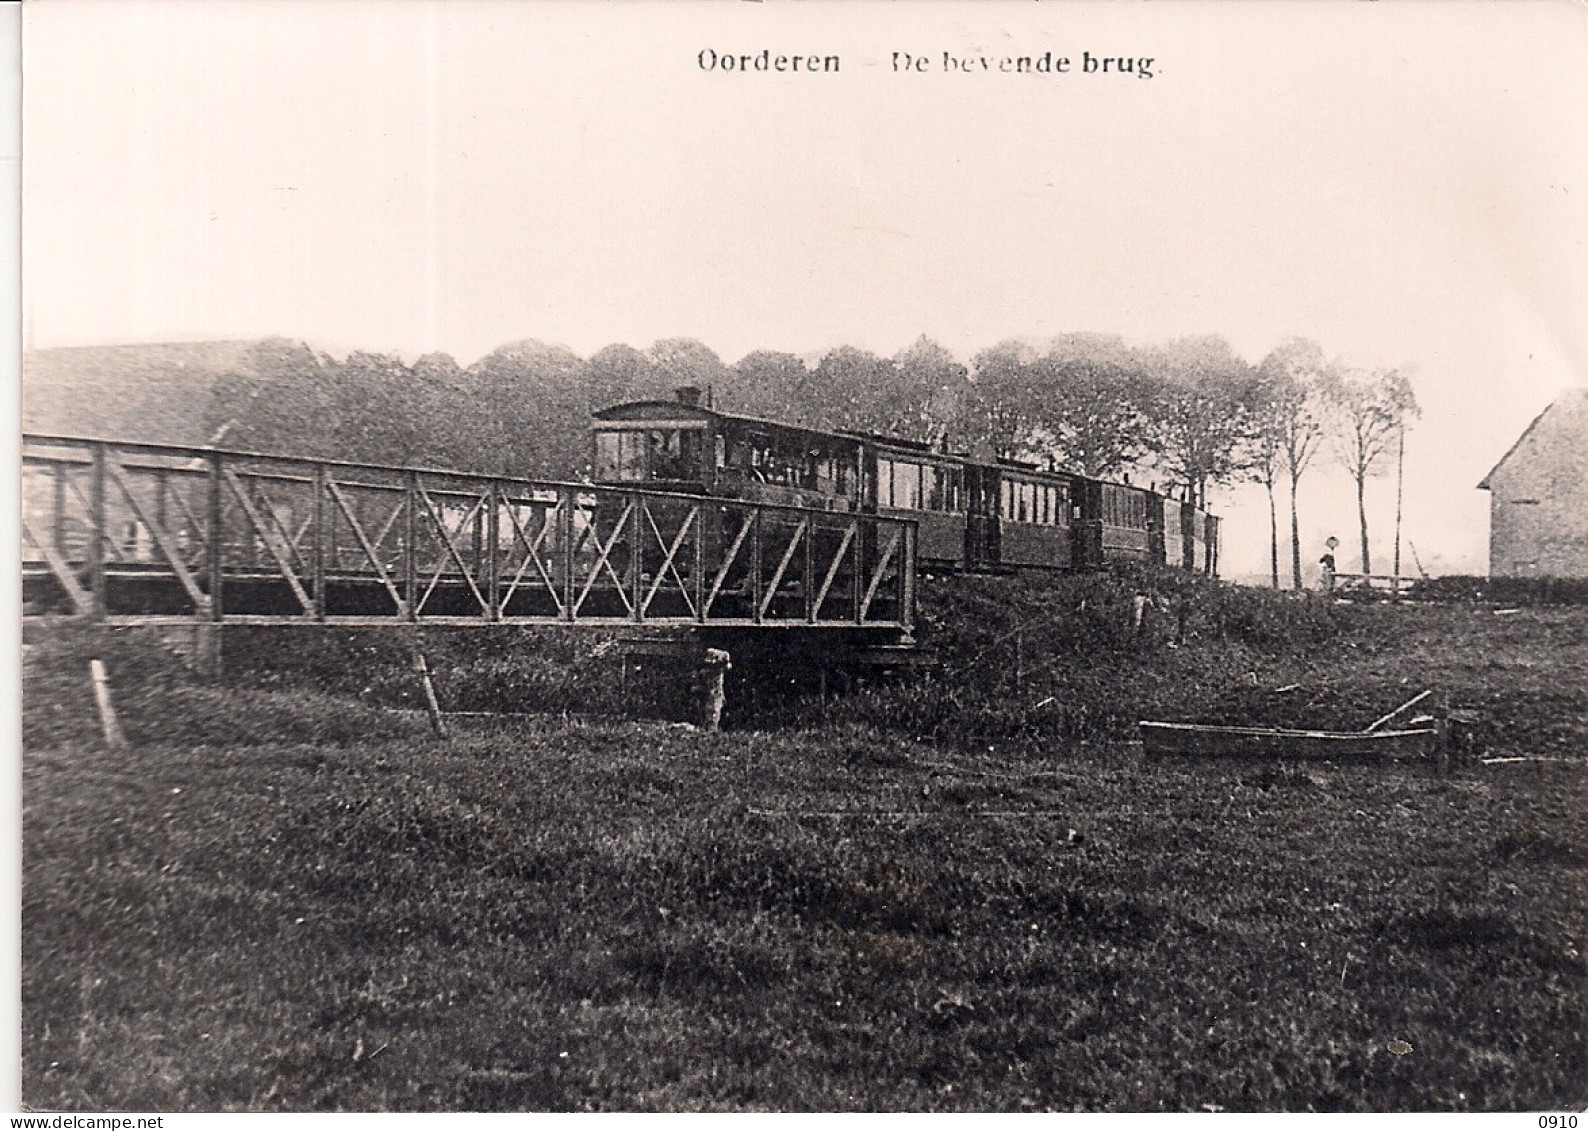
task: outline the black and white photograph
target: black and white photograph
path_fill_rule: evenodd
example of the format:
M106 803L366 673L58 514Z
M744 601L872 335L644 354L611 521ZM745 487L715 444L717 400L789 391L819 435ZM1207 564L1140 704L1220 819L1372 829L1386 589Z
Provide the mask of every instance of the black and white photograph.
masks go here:
M182 1113L1525 1113L1528 1127L1572 1131L1588 1100L1588 8L1569 0L1219 3L758 0L28 0L21 4L20 440L16 455L20 1060L15 1108L72 1127L158 1128Z

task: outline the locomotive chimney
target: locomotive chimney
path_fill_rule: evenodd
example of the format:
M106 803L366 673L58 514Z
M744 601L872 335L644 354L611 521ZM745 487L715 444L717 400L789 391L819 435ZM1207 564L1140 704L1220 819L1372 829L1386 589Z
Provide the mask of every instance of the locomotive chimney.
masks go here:
M678 403L691 407L701 407L702 392L699 386L688 385L675 388L675 396Z

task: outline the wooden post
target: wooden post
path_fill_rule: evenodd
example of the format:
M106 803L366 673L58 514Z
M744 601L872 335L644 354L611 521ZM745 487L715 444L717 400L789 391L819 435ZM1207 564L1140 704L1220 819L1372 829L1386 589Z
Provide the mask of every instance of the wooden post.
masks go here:
M1399 430L1397 460L1395 529L1394 542L1393 567L1392 598L1398 602L1400 595L1401 561L1401 541L1405 429L1403 421Z
M500 520L504 497L499 485L494 480L489 486L487 509L485 521L487 521L485 554L486 558L483 581L487 588L487 617L492 623L501 621L500 534Z
M562 615L564 620L572 621L575 597L574 511L577 503L577 490L570 487L560 491L559 534L563 564L563 594Z
M408 621L415 622L418 618L417 542L418 520L417 512L418 502L418 481L417 472L411 469L405 472L404 480L405 488L405 521L403 567L404 574L403 581L404 602Z
M66 479L67 468L65 462L57 462L53 468L52 532L51 536L56 553L63 559L68 559L65 535Z
M725 671L731 667L731 654L723 649L707 648L704 653L702 664L703 701L702 706L702 728L708 731L719 731L721 718L725 705Z
M95 443L90 450L92 459L90 489L89 540L87 552L93 620L103 620L107 612L107 597L104 567L106 541L108 537L106 503L106 452L103 444Z
M817 585L815 581L816 566L815 547L819 524L816 514L811 514L808 519L805 537L802 588L805 600L805 618L807 623L815 623L818 611L815 604L816 591Z
M763 510L758 506L753 509L750 520L754 524L752 530L751 562L752 596L751 611L753 623L760 624L762 619L761 612L763 579L762 575L763 563L762 526Z
M217 453L210 455L208 462L206 561L210 606L210 619L218 623L223 617L222 595L224 534L222 528L222 469L221 456Z
M900 565L901 596L900 603L900 621L907 633L913 630L914 620L916 576L918 561L918 528L916 523L912 521L905 524L903 541L905 553Z
M644 498L637 491L631 495L630 531L629 539L630 549L630 584L631 618L637 622L643 621L642 599L643 591L642 581L644 550L642 527Z
M169 504L168 500L169 490L169 481L167 469L162 467L156 471L155 523L163 531L169 531Z
M327 510L325 506L326 490L326 473L323 465L317 464L313 467L312 480L313 499L311 510L312 534L311 557L311 567L313 590L313 614L315 620L324 622L327 610L326 593L327 562L326 543Z
M111 750L121 750L127 746L127 741L119 725L111 700L107 674L102 661L96 658L90 661L90 672L94 695L107 748Z
M851 601L852 623L859 625L862 619L861 612L864 588L865 563L869 559L865 549L869 545L875 548L875 527L864 523L859 517L852 517L851 522L854 539L850 562L852 575L851 588Z
M444 740L450 737L441 712L426 659L416 644L414 651L414 663L416 671L420 676L428 713L432 727L436 735Z
M715 511L709 514L705 503L696 504L694 536L694 600L697 622L704 623L706 619L705 600L707 590L705 578L705 555L706 525L709 519L715 529L717 524ZM716 539L718 553L722 551L720 530Z

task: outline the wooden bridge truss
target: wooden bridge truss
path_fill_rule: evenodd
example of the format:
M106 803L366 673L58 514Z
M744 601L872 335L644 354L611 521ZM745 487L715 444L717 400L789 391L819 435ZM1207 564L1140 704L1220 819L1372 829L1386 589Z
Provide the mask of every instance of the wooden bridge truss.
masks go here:
M110 623L213 623L468 624L538 623L883 628L909 633L913 621L917 526L911 521L697 496L240 452L56 436L24 435L22 516L24 615L56 613Z

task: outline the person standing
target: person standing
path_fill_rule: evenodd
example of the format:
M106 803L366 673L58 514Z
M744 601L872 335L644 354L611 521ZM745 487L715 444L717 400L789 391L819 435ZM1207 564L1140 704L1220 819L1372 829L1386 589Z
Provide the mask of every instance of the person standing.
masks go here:
M1320 574L1319 581L1320 589L1326 592L1333 591L1336 568L1336 563L1333 550L1338 546L1338 539L1332 536L1326 540L1326 551L1319 560L1320 568Z

